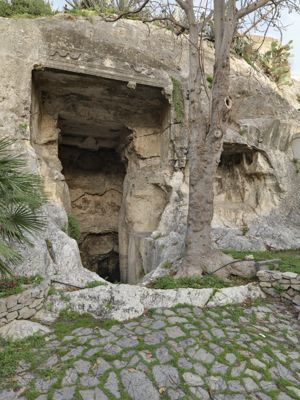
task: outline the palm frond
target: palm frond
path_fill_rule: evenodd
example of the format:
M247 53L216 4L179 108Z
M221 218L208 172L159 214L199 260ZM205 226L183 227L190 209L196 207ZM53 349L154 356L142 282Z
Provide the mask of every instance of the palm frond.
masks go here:
M33 210L25 204L6 204L0 201L0 233L1 237L20 242L24 241L27 242L26 233L32 234L33 233L40 230L44 227L44 222L42 216Z
M45 201L45 197L43 193L41 178L37 175L24 172L26 166L26 162L22 157L11 155L10 146L14 143L9 139L0 139L0 274L9 273L10 267L17 264L21 260L21 256L12 247L12 242L26 243L30 244L29 235L41 230L45 224L43 217L39 210L41 206Z
M2 240L0 240L0 275L7 275L7 274L11 275L11 272L10 267L14 265L17 265L21 260L21 255L14 250L13 250L9 244Z

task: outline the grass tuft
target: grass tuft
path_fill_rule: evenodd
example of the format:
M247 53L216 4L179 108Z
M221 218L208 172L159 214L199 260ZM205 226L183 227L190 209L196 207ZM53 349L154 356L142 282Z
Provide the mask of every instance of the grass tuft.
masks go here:
M282 272L288 272L286 271L294 272L300 274L300 249L291 250L273 251L238 251L229 249L224 251L224 253L229 254L236 259L244 259L245 256L251 254L257 262L258 261L272 259L280 259L281 263L276 267L271 265L270 268L275 269Z
M10 277L1 278L0 281L0 298L5 297L16 294L22 293L25 289L22 285L36 285L40 284L43 280L42 276L36 275L35 276L27 277L14 276Z
M85 286L85 288L94 288L100 286L106 286L106 283L101 281L97 281L96 280L88 282Z
M159 278L151 284L151 287L155 289L167 289L188 288L193 288L197 289L208 288L215 288L215 289L232 286L229 282L226 282L217 276L215 275L204 275L202 276L196 276L175 278L171 276L164 276Z
M15 341L6 341L0 338L0 388L5 379L14 374L19 363L22 360L31 365L34 361L34 355L32 352L32 348L38 349L42 349L45 344L45 340L41 335L36 335L29 338L23 340Z

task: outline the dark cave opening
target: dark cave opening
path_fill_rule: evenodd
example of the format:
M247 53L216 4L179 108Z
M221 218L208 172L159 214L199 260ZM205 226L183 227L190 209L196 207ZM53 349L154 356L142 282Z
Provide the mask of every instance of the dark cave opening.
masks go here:
M119 256L118 249L118 219L122 198L122 190L126 169L118 153L113 149L100 149L96 151L88 150L62 144L59 147L59 158L62 163L63 171L70 193L72 212L80 222L81 236L79 243L80 252L83 265L100 276L112 282L118 282L120 278Z

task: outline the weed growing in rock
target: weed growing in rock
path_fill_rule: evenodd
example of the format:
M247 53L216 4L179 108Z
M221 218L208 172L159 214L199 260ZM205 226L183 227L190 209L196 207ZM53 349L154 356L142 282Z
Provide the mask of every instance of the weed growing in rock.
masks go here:
M273 286L274 289L277 294L281 295L285 290L280 283L275 283Z
M208 81L208 86L211 90L212 87L213 81L213 76L209 74L206 76L207 83Z
M172 97L172 101L176 116L176 121L181 124L184 120L184 107L183 92L181 84L177 79L173 78L172 77L173 88Z
M67 234L72 238L78 241L80 238L81 233L80 232L80 226L79 222L77 218L74 214L69 213L68 216Z
M100 286L106 286L106 283L105 282L97 281L92 281L88 282L85 286L85 288L94 288Z

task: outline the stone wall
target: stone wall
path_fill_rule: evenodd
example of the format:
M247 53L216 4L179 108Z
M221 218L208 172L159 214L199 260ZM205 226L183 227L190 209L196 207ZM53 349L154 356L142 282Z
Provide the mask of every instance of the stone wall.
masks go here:
M16 319L28 319L34 316L38 310L42 308L43 304L48 293L49 285L50 281L46 278L42 283L36 286L32 286L23 291L22 293L8 296L9 297L0 298L0 327Z
M295 305L296 309L299 313L299 319L300 317L300 275L292 272L282 272L267 270L262 271L258 271L257 275L261 289L267 294L276 297L280 297L287 300L291 301Z

